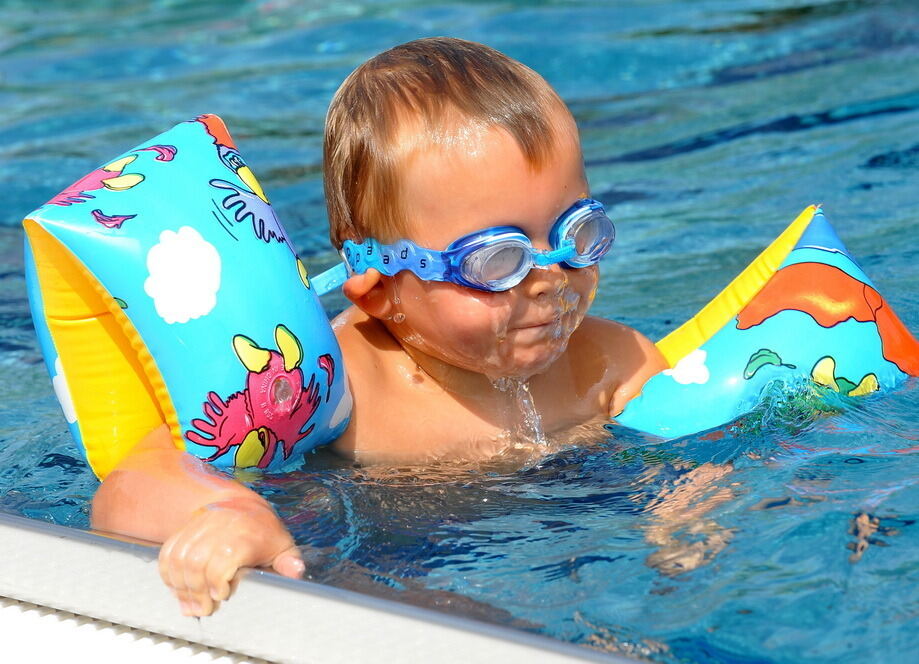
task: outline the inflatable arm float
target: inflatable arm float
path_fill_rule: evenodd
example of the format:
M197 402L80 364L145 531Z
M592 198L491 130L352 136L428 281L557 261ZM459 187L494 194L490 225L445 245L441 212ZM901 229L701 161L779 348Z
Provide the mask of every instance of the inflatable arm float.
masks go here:
M909 375L919 375L919 344L850 255L818 206L810 206L766 249L738 277L691 319L656 344L672 368L652 377L616 419L621 424L670 439L720 426L753 409L771 384L793 385L807 379L848 396L860 396L897 385Z
M73 435L96 475L103 479L143 436L165 422L177 447L219 466L284 470L302 465L304 453L341 435L350 420L351 398L339 348L318 296L340 285L348 275L341 265L311 280L263 191L218 116L206 115L180 124L86 175L25 218L26 277L34 323L53 385ZM810 207L703 311L658 344L672 368L652 378L617 420L623 424L670 438L725 424L755 406L766 386L777 379L802 375L850 395L865 394L919 373L919 346L845 250L818 208Z
M163 422L169 426L176 446L216 465L283 469L302 465L304 452L334 439L347 427L351 403L339 347L306 271L257 180L245 164L221 119L207 114L169 130L83 177L26 218L26 275L35 327L54 386L72 433L96 475L102 479L141 438Z

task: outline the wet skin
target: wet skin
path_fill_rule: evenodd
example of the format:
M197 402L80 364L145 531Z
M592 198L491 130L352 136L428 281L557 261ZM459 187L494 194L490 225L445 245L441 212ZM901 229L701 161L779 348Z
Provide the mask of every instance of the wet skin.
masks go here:
M343 292L355 304L332 322L343 351L355 404L350 428L334 445L337 451L366 463L421 462L435 458L465 459L491 456L520 441L508 436L521 416L515 390L498 390L494 384L501 376L526 382L546 432L563 440L565 430L618 413L651 375L666 367L657 349L637 331L612 321L586 317L598 285L598 266L576 269L555 266L532 270L518 286L496 294L442 282L426 282L407 271L388 278L372 270L347 281ZM407 239L427 248L442 250L461 235L500 224L521 227L537 249L549 249L548 235L556 218L576 200L589 194L575 125L566 109L559 109L551 117L557 139L543 167L534 169L510 134L500 128L462 125L451 131L445 130L436 144L417 147L408 129L401 157L402 200L407 201Z
M598 286L598 268L566 269L556 266L532 271L518 286L504 293L486 293L445 283L424 282L407 272L388 279L373 271L348 279L343 292L355 304L333 321L350 379L354 408L349 428L332 448L363 463L483 459L530 444L534 454L546 454L552 447L520 439L518 391L494 386L500 376L526 386L551 444L572 445L572 431L617 414L651 375L666 367L656 347L638 332L618 323L585 316ZM207 616L231 594L240 568L262 566L296 578L305 567L291 536L267 502L245 486L219 473L175 447L164 425L149 434L106 478L93 500L93 527L164 543L159 556L161 577L179 600L184 615ZM442 249L461 235L498 224L522 227L536 248L548 249L547 233L560 213L587 193L576 130L568 112L560 110L552 118L559 140L543 169L532 169L511 137L499 129L466 126L423 150L413 148L411 126L406 126L402 200L409 201L409 238L426 247Z

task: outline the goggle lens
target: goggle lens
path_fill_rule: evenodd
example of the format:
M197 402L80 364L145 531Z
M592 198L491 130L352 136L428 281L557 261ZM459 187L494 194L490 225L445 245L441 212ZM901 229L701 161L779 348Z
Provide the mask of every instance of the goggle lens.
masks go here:
M487 289L506 290L517 284L528 271L530 264L530 254L529 247L516 240L506 240L495 244L485 246L469 254L463 262L462 267L463 276L469 281Z
M574 221L565 232L564 241L573 245L577 256L566 261L571 264L583 266L589 265L597 262L609 251L615 238L615 228L607 215L600 211L591 210Z

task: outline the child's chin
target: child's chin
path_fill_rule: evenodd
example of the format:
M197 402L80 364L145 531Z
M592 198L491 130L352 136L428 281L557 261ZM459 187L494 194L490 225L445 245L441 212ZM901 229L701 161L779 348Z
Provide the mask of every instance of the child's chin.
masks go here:
M547 372L564 352L568 344L560 342L552 347L546 348L530 348L516 356L512 366L508 367L507 376L519 380L527 380L533 376Z

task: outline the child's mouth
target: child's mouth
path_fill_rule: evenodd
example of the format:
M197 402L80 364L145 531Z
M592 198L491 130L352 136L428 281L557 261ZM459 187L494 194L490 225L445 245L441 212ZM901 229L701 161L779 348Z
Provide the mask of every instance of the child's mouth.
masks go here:
M550 339L557 339L562 336L562 315L560 314L553 318L546 320L536 321L529 324L518 326L516 329L518 341L524 341L528 340L532 342L549 340Z
M518 329L530 329L547 327L553 325L560 323L560 315L553 318L542 322L536 322L531 324L527 324L519 326Z
M563 312L559 311L554 311L551 316L545 316L536 320L518 325L515 329L522 330L533 330L548 329L553 327L559 325L562 319Z

